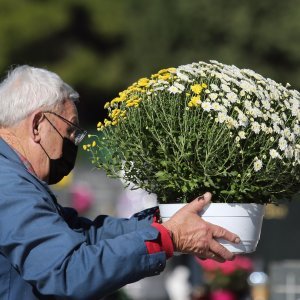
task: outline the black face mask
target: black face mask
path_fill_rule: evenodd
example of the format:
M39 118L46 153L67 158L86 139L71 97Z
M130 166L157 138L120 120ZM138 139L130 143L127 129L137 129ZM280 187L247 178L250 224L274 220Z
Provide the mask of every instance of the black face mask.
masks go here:
M74 167L77 155L78 147L72 141L65 137L63 137L62 157L55 159L51 159L48 155L45 150L44 150L48 157L50 162L50 170L48 182L49 185L58 183L62 178L70 173Z

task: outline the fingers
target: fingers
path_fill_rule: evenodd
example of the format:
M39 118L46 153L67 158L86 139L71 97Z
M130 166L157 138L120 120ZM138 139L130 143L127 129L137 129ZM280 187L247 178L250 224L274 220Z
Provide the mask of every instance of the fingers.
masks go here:
M203 209L204 207L210 203L212 197L211 193L208 192L203 195L198 197L191 202L187 205L184 208L188 211L195 213L197 213Z
M216 255L216 256L224 260L222 261L229 260L233 260L235 256L233 253L228 250L223 246L215 240L213 239L210 244L210 251Z
M209 250L205 256L197 255L197 257L203 260L210 259L212 259L216 261L221 263L225 262L225 259L214 253L210 251Z
M240 238L235 234L217 225L211 224L212 228L212 234L214 238L221 238L237 244L240 243Z

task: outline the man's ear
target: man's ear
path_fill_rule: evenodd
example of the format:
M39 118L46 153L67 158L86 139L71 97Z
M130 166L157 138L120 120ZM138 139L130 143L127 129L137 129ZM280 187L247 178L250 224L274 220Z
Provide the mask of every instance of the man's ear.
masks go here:
M44 117L44 113L40 111L36 111L38 112L34 112L31 117L31 135L34 141L38 143L40 142L41 137L41 133L40 131L42 126L41 122L43 121Z

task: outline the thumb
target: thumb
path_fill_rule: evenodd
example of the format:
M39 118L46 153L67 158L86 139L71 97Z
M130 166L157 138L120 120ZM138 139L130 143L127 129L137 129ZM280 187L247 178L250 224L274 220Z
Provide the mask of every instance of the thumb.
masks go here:
M210 203L212 197L211 193L207 192L203 195L198 197L191 202L186 206L187 210L191 211L189 212L197 213L201 211L204 207Z

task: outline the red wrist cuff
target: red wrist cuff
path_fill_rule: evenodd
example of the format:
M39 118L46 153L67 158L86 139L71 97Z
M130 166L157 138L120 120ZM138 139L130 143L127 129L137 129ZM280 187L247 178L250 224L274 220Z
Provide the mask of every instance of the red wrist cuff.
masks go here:
M156 223L152 223L151 226L155 227L159 232L160 233L157 239L153 241L146 241L145 243L149 254L151 254L163 251L167 254L166 255L167 259L173 256L174 249L172 240L170 235L168 231L165 227L160 224Z

